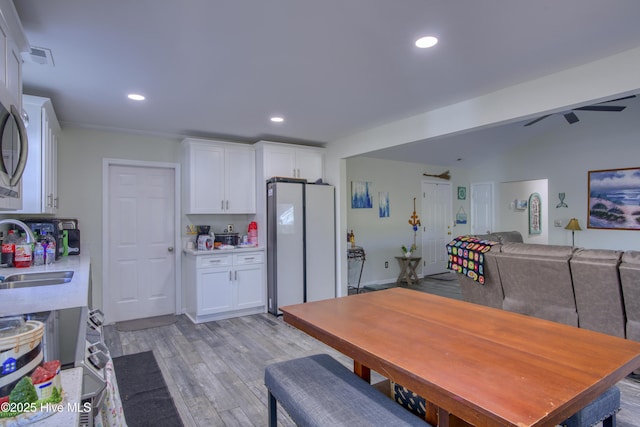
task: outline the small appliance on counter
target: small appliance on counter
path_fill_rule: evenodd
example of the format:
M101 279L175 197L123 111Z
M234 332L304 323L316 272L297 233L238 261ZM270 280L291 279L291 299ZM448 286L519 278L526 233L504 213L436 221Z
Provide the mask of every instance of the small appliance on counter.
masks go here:
M238 233L230 233L226 232L228 233L219 233L215 234L215 242L218 242L225 246L234 246L234 247L238 245Z
M58 228L60 231L60 243L58 246L58 252L62 255L80 255L80 231L78 228L78 219L60 218L56 218L52 220L58 222Z
M214 246L214 239L210 235L210 226L206 225L196 225L197 232L196 245L197 250L213 250Z

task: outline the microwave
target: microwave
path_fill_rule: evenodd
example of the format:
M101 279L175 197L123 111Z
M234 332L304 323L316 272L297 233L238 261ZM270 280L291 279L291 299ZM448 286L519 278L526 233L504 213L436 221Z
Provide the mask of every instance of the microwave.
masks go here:
M0 102L0 152L3 154L0 162L0 197L20 198L20 181L26 165L28 150L27 132L22 117L15 106L11 105L7 108L4 104Z

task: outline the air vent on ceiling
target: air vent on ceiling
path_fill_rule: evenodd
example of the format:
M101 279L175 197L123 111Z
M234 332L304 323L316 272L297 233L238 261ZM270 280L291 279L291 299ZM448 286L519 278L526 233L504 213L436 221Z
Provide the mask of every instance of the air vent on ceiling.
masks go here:
M31 47L30 51L27 55L31 62L52 67L54 66L54 63L52 55L51 50L47 48L35 47Z

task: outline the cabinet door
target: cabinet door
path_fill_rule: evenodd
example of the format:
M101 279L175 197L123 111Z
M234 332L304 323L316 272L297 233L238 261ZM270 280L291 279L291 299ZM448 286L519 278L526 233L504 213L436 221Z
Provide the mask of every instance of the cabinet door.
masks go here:
M295 164L295 152L293 149L286 147L270 147L265 148L264 152L265 160L265 178L268 179L272 177L296 177L295 172L296 167Z
M264 306L264 268L264 264L256 264L236 267L236 271L234 276L237 295L237 308L240 309Z
M227 311L233 309L234 305L234 290L231 279L232 271L229 269L199 269L197 275L197 315L199 316Z
M12 97L12 104L14 102L19 112L21 111L22 105L22 88L21 73L22 59L17 47L11 42L7 44L6 59L7 60L6 67L6 86Z
M256 212L255 175L255 152L252 150L227 148L225 152L225 166L226 188L225 213L237 213L250 214Z
M324 154L314 150L296 150L296 169L297 177L305 179L309 182L314 182L320 178L324 178Z
M42 201L43 211L47 213L56 213L58 201L57 196L57 142L56 137L45 110L43 108L42 137L41 145L42 149L42 195L41 193Z
M224 206L224 149L218 147L205 144L190 144L188 150L188 165L189 171L188 176L190 189L188 193L187 213L195 214L222 213Z

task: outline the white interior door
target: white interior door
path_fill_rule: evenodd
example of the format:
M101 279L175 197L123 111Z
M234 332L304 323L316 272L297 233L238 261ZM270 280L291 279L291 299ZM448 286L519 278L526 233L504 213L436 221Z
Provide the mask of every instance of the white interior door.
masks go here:
M493 210L493 183L475 183L470 186L471 219L470 217L471 225L470 230L473 235L487 234L494 231L493 226L494 217Z
M109 165L108 172L107 221L108 257L108 282L104 283L105 313L109 322L115 322L175 313L176 307L175 222L175 203L174 170L170 168L154 167Z
M446 248L446 244L451 240L452 212L451 183L437 183L422 181L422 190L423 193L421 223L423 228L422 243L422 271L424 276L446 272L448 258Z

